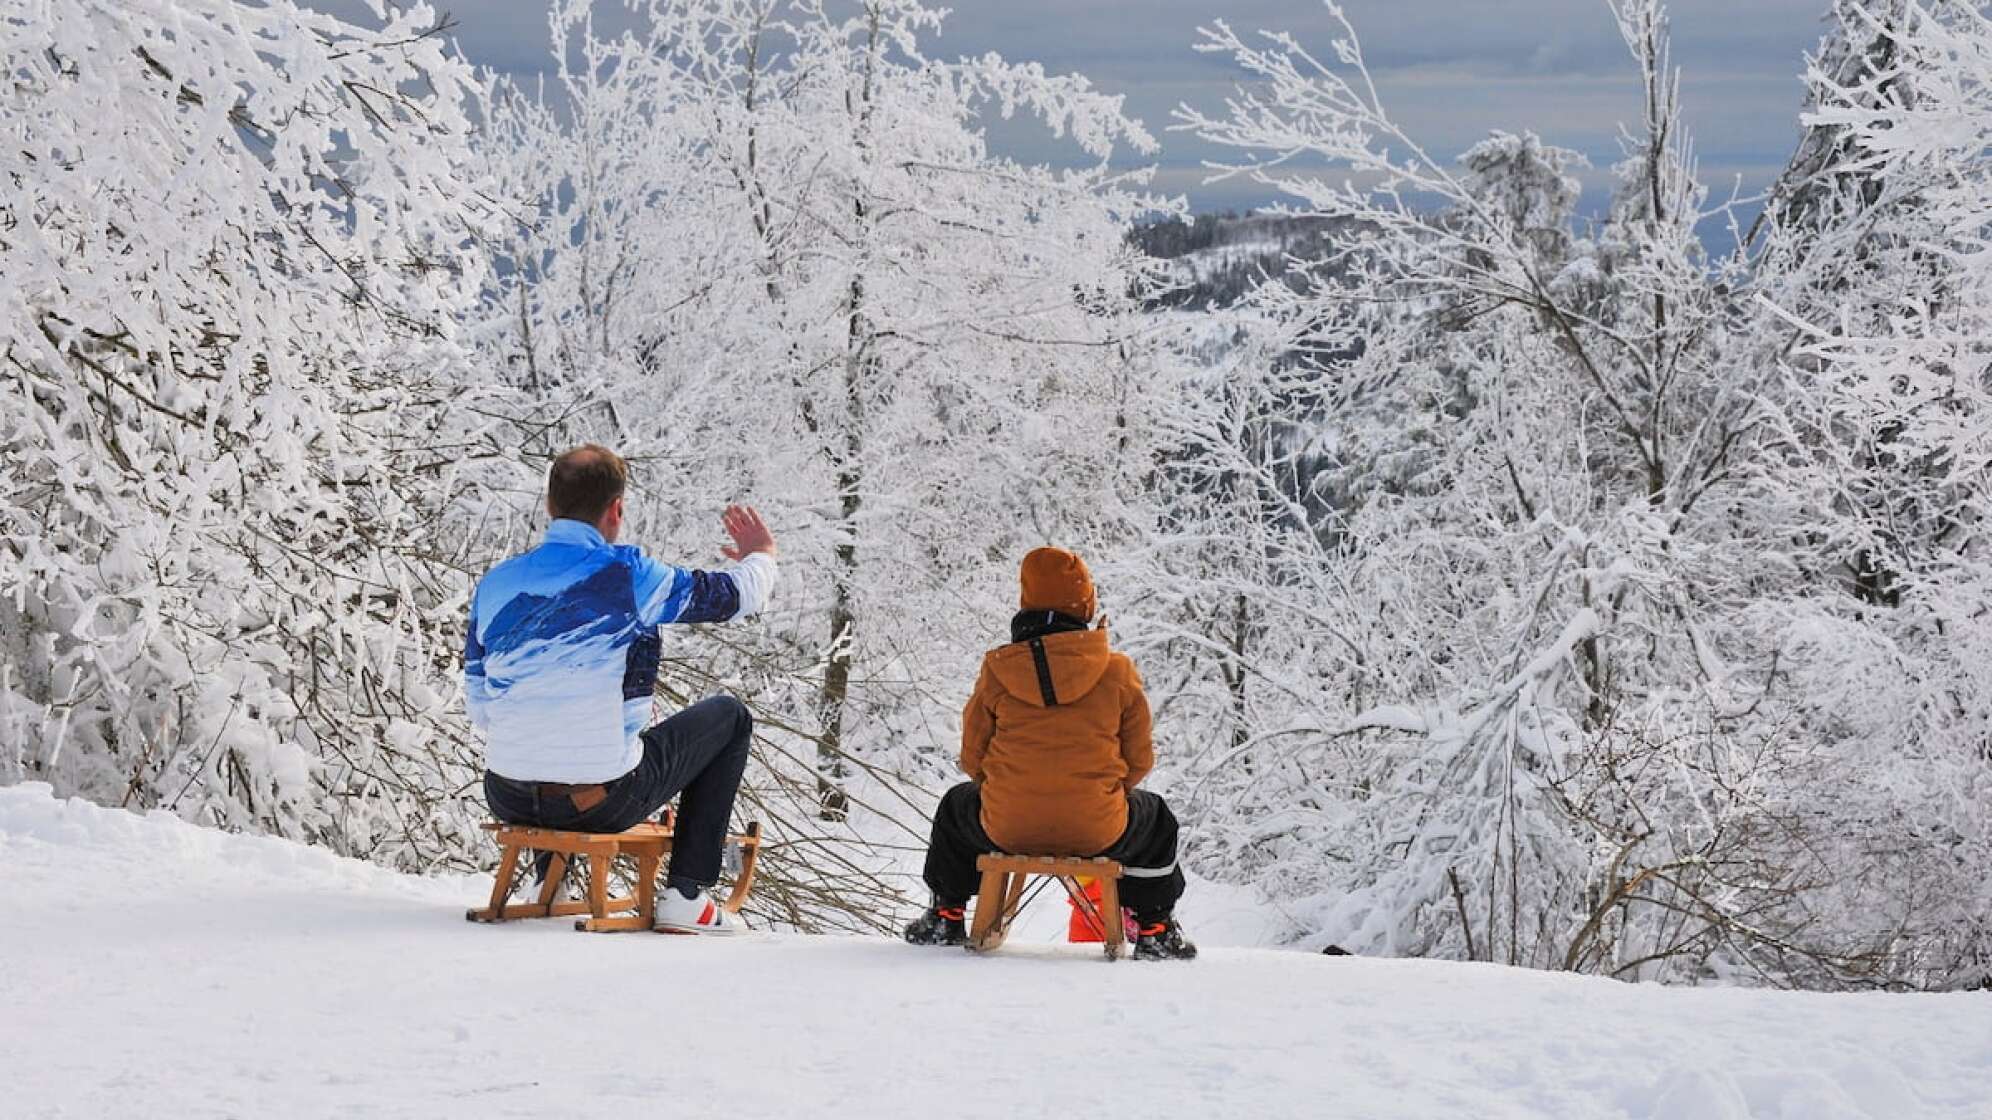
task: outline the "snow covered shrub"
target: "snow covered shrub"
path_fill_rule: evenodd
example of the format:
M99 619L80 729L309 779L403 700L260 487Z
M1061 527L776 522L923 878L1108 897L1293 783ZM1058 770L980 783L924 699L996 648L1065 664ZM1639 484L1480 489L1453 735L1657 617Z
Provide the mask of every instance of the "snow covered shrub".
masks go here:
M1216 25L1203 42L1250 75L1223 117L1182 117L1295 205L1266 224L1295 255L1239 309L1186 309L1209 270L1171 273L1129 241L1130 220L1167 207L1109 161L1154 141L1084 80L997 58L928 58L943 13L912 0L634 0L632 32L597 35L586 0L550 4L554 90L469 73L418 4L362 29L279 0L32 0L0 20L6 191L0 206L0 776L415 866L480 862L479 752L454 697L469 580L535 535L546 458L586 438L623 449L635 470L628 537L678 561L710 560L721 506L752 500L780 532L786 585L761 625L667 635L661 707L725 688L750 700L762 731L743 809L774 826L761 908L799 926L880 927L903 901L929 792L952 776L957 714L982 650L1004 639L1019 555L1047 542L1083 551L1155 701L1163 786L1182 807L1197 869L1260 884L1302 942L1661 979L1821 985L1965 984L1989 969L1992 583L1987 554L1992 278L1992 21L1960 0L1842 0L1810 73L1804 142L1733 257L1711 259L1695 231L1723 213L1697 181L1657 0L1610 4L1646 95L1600 218L1583 217L1579 154L1501 131L1451 161L1426 152L1382 106L1352 30L1325 56ZM990 152L980 121L1022 113L1084 155L1076 170L1025 166Z
M1947 983L1980 981L1992 963L1992 896L1984 875L1992 843L1985 793L1992 785L1992 703L1985 650L1992 644L1992 561L1983 536L1992 507L1992 444L1984 436L1992 415L1992 244L1992 24L1977 4L1845 0L1835 6L1840 32L1812 66L1807 148L1783 198L1771 258L1779 270L1766 295L1781 309L1790 360L1774 478L1803 500L1815 581L1785 606L1783 643L1794 652L1793 700L1807 735L1831 750L1838 780L1828 795L1846 826L1839 837L1845 911L1890 949L1892 973Z
M1300 212L1353 231L1336 258L1308 263L1314 283L1267 285L1256 304L1300 358L1334 508L1302 520L1335 547L1290 549L1262 575L1268 600L1319 588L1301 625L1347 650L1325 663L1275 665L1257 692L1314 695L1200 781L1205 866L1241 868L1292 900L1296 936L1381 951L1456 956L1664 980L1730 976L1777 984L1939 983L1979 896L1953 877L1978 849L1977 815L1945 795L1915 806L1898 793L1980 787L1983 749L1930 749L1897 734L1859 741L1832 713L1896 688L1895 679L1852 694L1820 625L1880 616L1850 589L1884 580L1890 604L1910 589L1901 553L1842 527L1877 508L1859 492L1913 478L1931 546L1965 559L1983 490L1975 452L1914 447L1917 423L1962 435L1984 382L1955 346L1942 356L1942 388L1901 369L1870 381L1896 418L1846 424L1844 361L1793 325L1858 290L1895 309L1868 322L1920 325L1937 317L1930 263L1858 272L1865 257L1840 239L1884 216L1982 222L1987 202L1962 187L1951 210L1901 165L1938 155L1976 174L1986 138L1955 130L1986 38L1976 14L1905 17L1931 39L1877 70L1843 69L1820 85L1873 95L1921 48L1956 89L1914 103L1953 127L1916 138L1891 95L1864 119L1904 149L1871 184L1821 199L1816 185L1880 168L1856 146L1813 141L1812 196L1775 199L1758 251L1708 259L1694 231L1711 212L1695 179L1660 4L1633 0L1612 6L1645 88L1644 121L1627 133L1608 214L1592 229L1575 220L1578 158L1527 135L1497 134L1449 165L1400 130L1378 99L1352 29L1323 61L1283 35L1250 42L1219 23L1202 46L1234 58L1253 78L1219 119L1186 110L1183 124L1246 154L1239 169L1295 198ZM1942 618L1888 609L1891 642L1903 624L1929 641L1983 627L1953 612L1974 585L1948 580ZM1886 884L1905 854L1956 886L1945 893ZM1921 233L1879 225L1898 266L1940 250ZM1298 152L1355 172L1348 180L1287 171ZM1876 26L1871 9L1844 4L1848 39ZM1962 689L1942 719L1983 726ZM1978 227L1956 225L1942 253L1970 245ZM1912 652L1911 680L1949 657ZM1930 909L1942 893L1956 897L1949 919ZM1821 108L1815 124L1862 120Z
M107 803L164 808L218 824L278 832L409 864L461 848L453 802L466 779L458 719L446 717L463 584L448 568L450 546L433 531L453 461L451 326L465 306L462 248L477 209L460 173L466 69L439 45L434 12L416 4L365 30L290 4L191 0L163 7L98 0L31 3L0 19L0 127L10 139L0 211L0 584L0 780L36 778Z

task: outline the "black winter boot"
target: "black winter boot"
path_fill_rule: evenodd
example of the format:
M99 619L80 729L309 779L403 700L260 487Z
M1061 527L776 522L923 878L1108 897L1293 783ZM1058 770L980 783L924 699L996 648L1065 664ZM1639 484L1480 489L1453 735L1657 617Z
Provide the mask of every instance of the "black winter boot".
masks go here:
M930 907L904 929L903 938L910 944L923 945L962 946L967 944L968 938L965 922L966 910L964 906L944 906L937 904Z
M1172 917L1164 917L1156 920L1138 923L1138 933L1133 952L1134 958L1140 960L1193 960L1197 954L1196 946L1184 937L1180 924Z

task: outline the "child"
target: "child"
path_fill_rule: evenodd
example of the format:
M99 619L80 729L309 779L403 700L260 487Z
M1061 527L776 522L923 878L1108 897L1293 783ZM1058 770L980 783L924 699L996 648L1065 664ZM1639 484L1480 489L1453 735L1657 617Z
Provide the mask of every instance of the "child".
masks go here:
M1145 959L1190 959L1197 954L1172 915L1186 883L1176 861L1178 824L1161 796L1135 788L1153 765L1150 714L1140 678L1126 655L1110 649L1105 629L1091 627L1097 605L1090 574L1080 557L1064 550L1040 547L1025 558L1021 571L1020 611L1011 622L1012 643L988 652L963 717L962 768L971 780L950 788L936 809L924 873L934 904L904 931L913 944L964 945L966 904L979 885L976 857L988 853L1105 856L1124 865L1119 895L1139 926L1133 955Z

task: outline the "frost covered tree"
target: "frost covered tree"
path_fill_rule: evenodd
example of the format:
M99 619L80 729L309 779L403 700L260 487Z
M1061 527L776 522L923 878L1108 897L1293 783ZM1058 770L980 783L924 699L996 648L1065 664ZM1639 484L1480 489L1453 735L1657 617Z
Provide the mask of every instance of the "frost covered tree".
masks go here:
M1803 500L1805 543L1819 578L1785 606L1795 721L1833 757L1840 780L1827 789L1846 826L1832 844L1840 865L1862 871L1833 884L1844 910L1861 915L1877 936L1899 932L1889 963L1894 974L1944 983L1980 982L1992 961L1987 927L1992 903L1983 881L1990 837L1983 793L1992 777L1986 683L1989 576L1983 532L1992 497L1987 478L1988 363L1987 215L1992 209L1987 153L1992 150L1992 26L1976 4L1849 1L1836 5L1836 30L1811 68L1805 156L1818 152L1787 185L1788 216L1768 237L1766 295L1782 312L1790 356L1774 479Z
M762 729L747 801L788 842L770 856L763 912L800 926L878 926L901 900L891 872L923 837L924 786L953 768L955 717L981 651L1004 639L1018 555L1047 542L1088 553L1119 636L1143 665L1197 866L1276 896L1298 941L1659 979L1827 985L1971 983L1986 974L1991 576L1985 562L1992 22L1962 0L1839 0L1809 72L1802 144L1734 254L1712 259L1695 231L1729 212L1699 185L1658 0L1609 4L1643 96L1601 210L1584 204L1584 158L1523 131L1497 132L1455 158L1429 152L1389 116L1350 28L1328 53L1215 25L1202 43L1248 76L1220 115L1184 110L1181 124L1241 153L1228 170L1284 192L1285 266L1238 309L1188 309L1128 226L1165 206L1112 160L1154 141L1087 81L996 58L933 58L943 13L913 0L635 0L630 32L598 34L588 0L550 4L551 82L533 90L463 66L427 7L377 8L364 29L280 1L186 0L168 8L81 0L0 19L8 148L0 224L0 775L419 867L478 860L477 750L453 697L468 579L536 530L546 457L586 438L622 448L635 468L629 536L673 556L705 555L719 508L752 499L781 530L789 585L760 629L666 637L663 706L721 687L750 696ZM981 124L1022 113L1082 156L1071 171L1024 165L991 152Z
M767 626L722 657L672 657L668 689L698 691L714 680L745 680L764 727L763 778L806 797L831 828L790 819L798 833L841 837L838 819L883 842L918 843L925 825L903 787L953 765L955 716L981 650L1000 641L1013 604L1016 558L1035 544L1100 540L1128 525L1125 479L1148 447L1144 387L1158 360L1140 299L1151 266L1122 236L1132 215L1157 205L1107 162L1118 148L1151 149L1149 136L1086 83L990 56L945 63L922 53L941 13L898 0L845 7L771 0L691 0L641 5L635 32L597 38L585 2L554 7L558 97L493 84L483 99L497 143L482 155L523 218L497 251L517 264L490 286L481 336L502 350L510 385L542 395L563 439L596 436L628 450L639 477L631 536L659 547L698 540L709 515L729 497L751 497L782 530L787 583ZM1076 171L1022 165L991 153L978 127L981 113L1032 114L1092 159Z
M0 720L0 780L39 779L110 804L165 808L225 826L274 831L412 865L462 847L460 732L446 711L461 588L448 572L449 545L432 532L453 466L453 325L466 307L464 248L482 209L460 172L467 69L442 48L436 13L417 3L361 29L283 1L190 0L163 8L97 0L19 6L0 22L0 123L9 138L0 205Z
M1231 171L1284 191L1299 211L1353 230L1335 258L1305 263L1313 283L1268 285L1258 302L1307 362L1326 410L1317 439L1334 454L1341 549L1275 585L1323 587L1315 627L1362 652L1314 669L1309 687L1342 693L1340 722L1273 741L1224 807L1260 848L1261 880L1302 899L1303 933L1377 951L1449 955L1652 979L1733 975L1771 983L1854 983L1918 978L1900 952L1926 931L1875 919L1838 887L1881 872L1837 841L1869 824L1832 799L1845 785L1830 742L1806 727L1791 603L1818 587L1817 506L1781 472L1797 339L1773 298L1786 277L1749 259L1708 260L1694 230L1715 211L1696 179L1661 4L1632 0L1611 7L1644 91L1642 119L1625 134L1609 210L1595 226L1577 220L1579 157L1526 135L1498 134L1451 162L1430 154L1389 117L1349 27L1324 60L1284 34L1248 39L1219 23L1202 48L1231 56L1251 77L1217 117L1185 109L1182 124L1243 153ZM1338 168L1335 176L1292 170L1302 156Z

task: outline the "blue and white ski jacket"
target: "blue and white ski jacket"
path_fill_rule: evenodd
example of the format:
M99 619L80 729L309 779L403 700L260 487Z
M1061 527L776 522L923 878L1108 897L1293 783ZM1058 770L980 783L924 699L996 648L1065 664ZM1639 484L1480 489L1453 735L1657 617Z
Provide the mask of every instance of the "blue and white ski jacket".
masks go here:
M659 563L634 546L611 546L591 524L569 519L552 520L539 547L496 565L473 592L465 650L466 704L471 721L489 737L488 769L517 781L583 784L608 781L632 770L642 756L640 733L648 723L661 653L660 624L728 621L755 613L765 605L778 575L774 558L758 552L719 572L690 570Z

